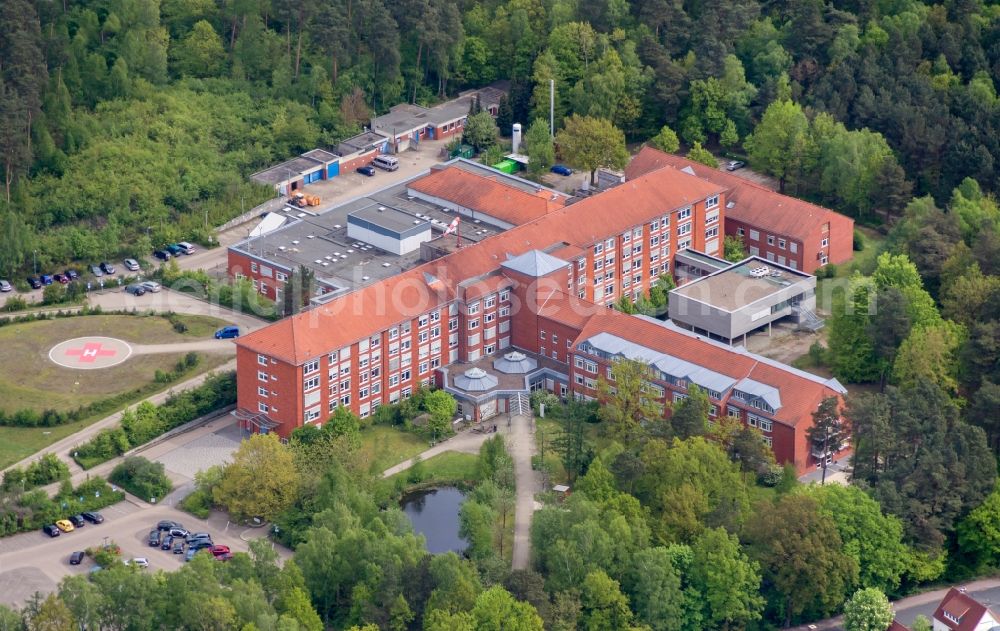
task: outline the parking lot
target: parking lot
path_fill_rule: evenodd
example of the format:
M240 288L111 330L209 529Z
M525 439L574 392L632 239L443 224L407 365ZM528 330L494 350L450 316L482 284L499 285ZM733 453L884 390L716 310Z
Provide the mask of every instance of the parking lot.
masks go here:
M55 590L63 576L88 573L94 565L93 559L87 558L78 566L69 565L69 557L73 552L113 541L122 549L122 560L145 556L149 562L148 571L175 570L183 566L186 556L148 546L149 533L161 519L179 522L190 532L209 532L214 543L228 546L233 553L248 551L250 540L267 536L268 527L252 528L229 523L225 514L215 511L204 521L176 508L176 504L193 489L193 475L199 470L228 461L239 444L241 433L232 416L225 414L189 431L172 436L140 453L151 460L163 462L174 485L174 491L155 506L132 498L101 510L105 520L102 524L88 524L71 532L52 538L37 530L0 539L0 604L19 606L36 591L44 593ZM96 475L105 475L112 462L90 471ZM281 558L289 558L290 551L278 545L277 550Z

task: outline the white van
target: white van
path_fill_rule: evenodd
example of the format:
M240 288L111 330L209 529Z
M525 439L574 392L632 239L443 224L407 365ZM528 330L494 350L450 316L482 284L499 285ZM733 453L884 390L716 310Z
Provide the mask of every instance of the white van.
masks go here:
M391 171L397 170L399 165L398 159L394 157L386 155L378 155L373 161L373 165L384 170Z

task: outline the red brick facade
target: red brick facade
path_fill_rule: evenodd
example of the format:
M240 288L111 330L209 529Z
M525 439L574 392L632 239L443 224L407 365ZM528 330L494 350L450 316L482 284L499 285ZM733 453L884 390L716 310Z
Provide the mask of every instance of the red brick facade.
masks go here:
M445 385L441 369L457 362L473 362L513 347L544 357L546 363L559 367L543 381L560 395L594 396L589 380L606 371L606 365L588 376L578 368L577 344L598 332L611 331L674 354L683 346L691 361L711 363L713 370L754 377L782 390L783 408L769 419L776 455L802 469L808 465L803 432L825 388L800 376L763 366L743 355L607 308L624 294L632 298L645 294L659 274L670 270L677 247L705 248L706 240L715 242L709 254L717 254L722 242L718 230L724 220L725 197L717 187L671 169L602 193L385 280L367 286L238 339L238 407L244 415L261 414L282 438L304 423L322 423L340 405L365 418L380 404L398 402L423 385ZM267 284L262 262L230 251L230 268L242 267L246 276ZM749 406L733 405L747 423ZM721 400L717 414L728 413L729 399Z

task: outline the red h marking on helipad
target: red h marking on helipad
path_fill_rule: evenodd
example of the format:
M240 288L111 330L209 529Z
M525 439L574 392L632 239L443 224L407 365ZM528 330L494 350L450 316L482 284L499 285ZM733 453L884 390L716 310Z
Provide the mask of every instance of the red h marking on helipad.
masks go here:
M104 349L101 342L88 342L81 348L73 348L65 350L65 354L69 356L78 356L81 363L93 363L98 357L113 356L117 354L117 351L113 349Z

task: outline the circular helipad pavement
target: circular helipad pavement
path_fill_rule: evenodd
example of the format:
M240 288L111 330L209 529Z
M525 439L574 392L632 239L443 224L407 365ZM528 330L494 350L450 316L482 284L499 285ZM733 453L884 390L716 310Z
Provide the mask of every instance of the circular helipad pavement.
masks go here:
M114 338L93 336L77 338L64 341L52 347L49 353L50 360L63 367L78 369L96 369L112 367L125 361L133 353L130 345L124 341Z

